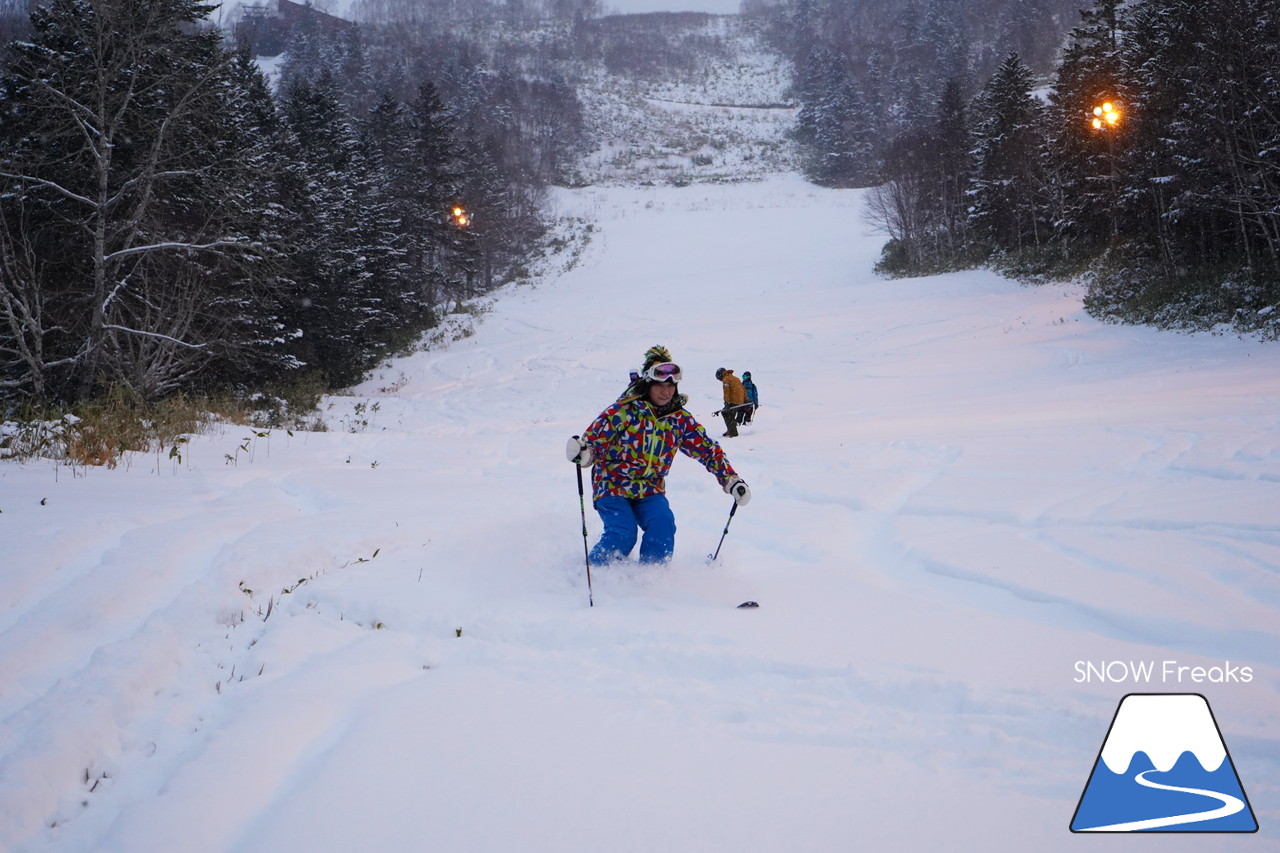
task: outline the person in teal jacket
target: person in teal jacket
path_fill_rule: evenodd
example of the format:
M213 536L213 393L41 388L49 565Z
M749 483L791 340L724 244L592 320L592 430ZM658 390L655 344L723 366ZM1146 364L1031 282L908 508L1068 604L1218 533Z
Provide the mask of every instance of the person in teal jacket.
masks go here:
M674 552L675 518L665 494L666 478L677 450L700 462L740 506L750 499L750 490L730 465L722 449L684 407L688 398L677 390L683 373L673 361L647 361L634 390L604 410L579 437L569 439L567 458L582 467L594 466L592 476L593 505L604 523L604 531L589 555L590 562L600 564L626 559L640 539L639 561L646 564L668 560ZM669 359L666 348L654 347L650 351L658 350Z
M754 413L759 405L758 390L752 379L751 371L745 371L742 376L742 384L747 396L747 405L739 410L738 424L749 424L753 419Z

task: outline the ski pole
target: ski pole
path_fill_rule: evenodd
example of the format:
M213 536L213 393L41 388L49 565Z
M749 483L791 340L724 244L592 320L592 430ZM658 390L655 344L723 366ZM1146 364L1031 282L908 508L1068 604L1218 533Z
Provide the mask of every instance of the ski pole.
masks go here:
M729 529L729 526L736 511L738 504L736 499L731 508L728 519L725 526L714 554L709 557L708 564L714 563L718 557L719 553Z
M589 597L589 606L594 607L591 572L588 544L588 534L585 516L585 503L582 468L575 463L575 468L577 475L577 482L580 501L580 509L582 524L582 531L584 542L584 556ZM580 437L574 435L574 440Z

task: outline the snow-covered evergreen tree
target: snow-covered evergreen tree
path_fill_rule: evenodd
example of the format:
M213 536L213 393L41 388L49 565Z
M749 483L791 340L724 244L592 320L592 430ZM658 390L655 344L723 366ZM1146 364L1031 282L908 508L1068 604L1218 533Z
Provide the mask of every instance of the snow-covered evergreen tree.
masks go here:
M470 246L474 238L469 230L473 227L474 215L468 199L462 197L460 186L463 165L455 143L456 119L430 80L420 86L415 99L410 105L410 123L415 161L411 177L426 250L419 260L425 295L432 304L440 304L452 297L457 298L465 295L469 274L474 275ZM454 208L460 208L463 213L455 215Z
M839 54L830 50L820 50L813 55L803 83L804 93L795 131L797 139L805 148L805 171L811 179L823 185L844 187L866 185L872 182L878 172L875 132L884 125L871 111Z
M1183 323L1187 317L1236 322L1246 327L1264 323L1280 299L1280 173L1271 162L1280 142L1280 44L1275 37L1280 13L1271 2L1168 2L1136 4L1128 10L1119 52L1128 75L1126 127L1113 136L1119 151L1120 230L1128 239L1133 259L1095 287L1090 300L1096 310Z
M1041 156L1043 127L1041 105L1031 94L1032 80L1030 71L1015 54L1009 54L974 105L974 170L970 185L971 208L968 222L975 238L995 252L1017 254L1041 244L1049 236L1043 203L1045 187Z
M1123 176L1127 148L1126 140L1131 123L1127 114L1133 99L1121 50L1124 0L1097 0L1094 6L1081 12L1081 24L1072 31L1070 44L1059 67L1050 98L1049 116L1046 124L1048 168L1054 177L1053 219L1056 237L1067 255L1094 252L1114 239L1120 229ZM1094 128L1094 111L1109 103L1124 117L1119 121Z
M385 296L389 283L382 278L394 270L395 245L386 231L384 212L375 199L376 176L361 156L354 131L339 100L333 76L324 71L315 82L296 80L285 95L283 110L297 148L286 200L301 217L293 263L299 298L293 322L303 330L296 355L335 386L354 380L382 351L398 321Z

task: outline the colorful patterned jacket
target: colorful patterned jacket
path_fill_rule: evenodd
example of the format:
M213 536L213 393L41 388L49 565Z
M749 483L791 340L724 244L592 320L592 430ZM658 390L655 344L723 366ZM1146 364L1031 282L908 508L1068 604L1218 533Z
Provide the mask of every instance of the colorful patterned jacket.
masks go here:
M620 400L601 413L583 433L582 438L590 447L595 461L592 477L594 499L609 495L636 499L665 493L665 480L677 450L697 460L723 485L736 475L718 443L711 439L693 416L677 403L669 413L659 415L646 398L629 397Z

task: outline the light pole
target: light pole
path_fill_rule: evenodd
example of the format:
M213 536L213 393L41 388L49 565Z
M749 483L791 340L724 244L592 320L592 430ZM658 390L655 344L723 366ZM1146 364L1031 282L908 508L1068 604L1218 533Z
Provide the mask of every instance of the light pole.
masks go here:
M1118 240L1118 218L1117 214L1118 194L1115 137L1122 115L1117 105L1111 101L1105 101L1093 107L1090 123L1094 133L1103 133L1106 137L1110 172L1111 197L1109 206L1112 244Z
M453 223L461 231L472 231L473 218L469 211L460 203L455 203L451 208L450 212ZM473 295L474 284L473 279L474 272L468 252L460 252L464 262L464 270L466 278L466 296L469 297Z

